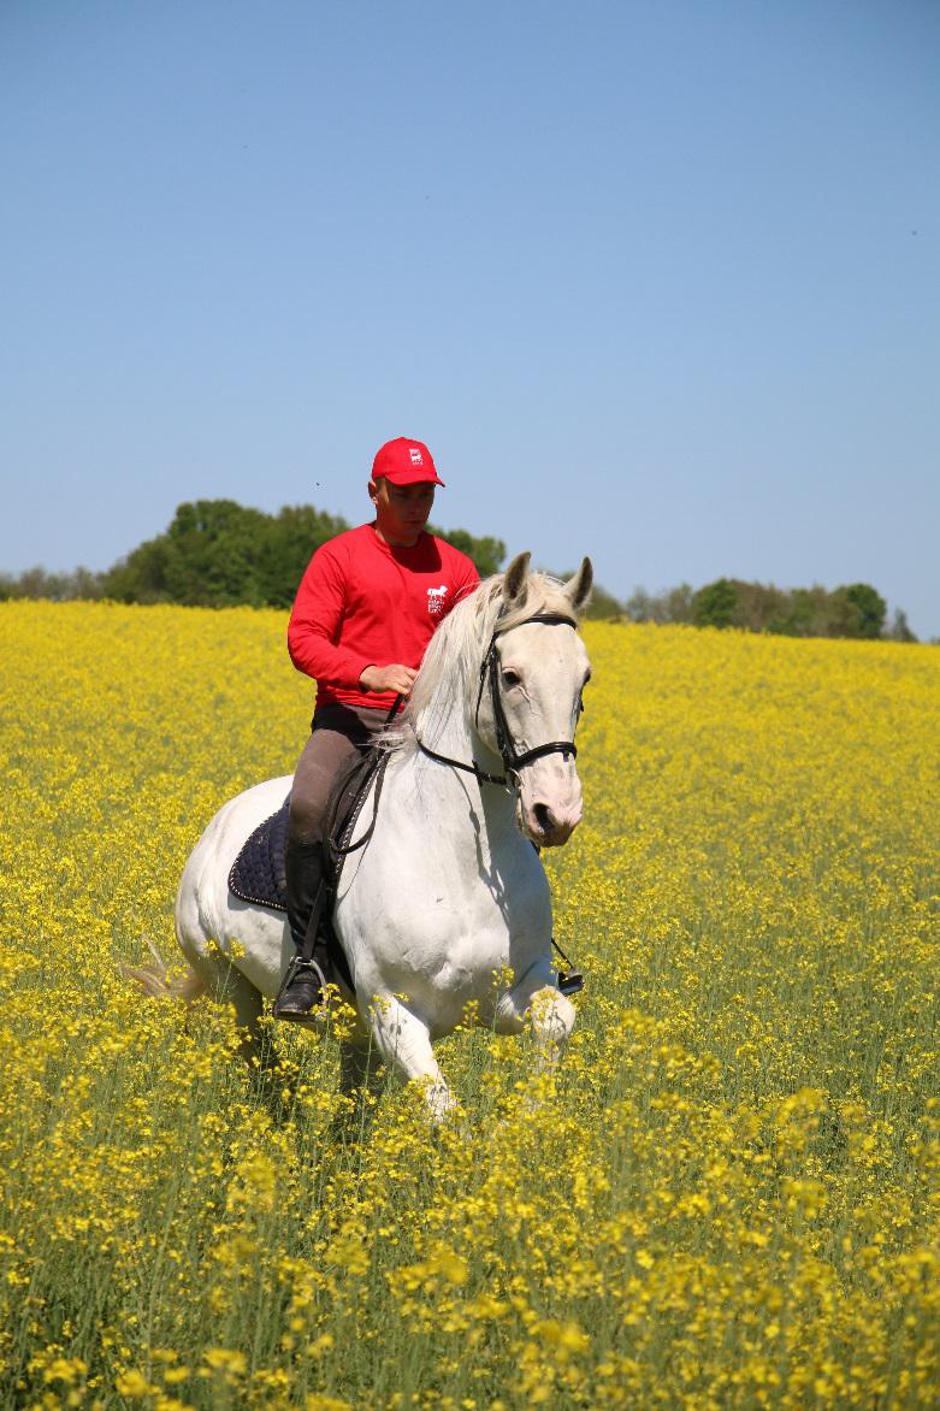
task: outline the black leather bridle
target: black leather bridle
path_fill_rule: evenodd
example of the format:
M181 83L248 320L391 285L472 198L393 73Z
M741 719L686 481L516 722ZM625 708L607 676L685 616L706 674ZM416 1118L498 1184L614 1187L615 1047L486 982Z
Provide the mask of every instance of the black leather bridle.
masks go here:
M474 718L475 727L479 728L479 713L488 676L498 750L506 771L504 776L493 775L483 770L474 762L469 764L443 755L430 748L416 735L418 747L430 758L474 775L479 782L511 787L521 769L540 758L553 753L561 753L565 758L578 756L574 740L549 742L522 753L517 752L505 714L499 683L499 655L496 644L498 636L515 628L535 624L577 626L575 619L559 613L540 613L508 626L496 625L480 667L480 682Z

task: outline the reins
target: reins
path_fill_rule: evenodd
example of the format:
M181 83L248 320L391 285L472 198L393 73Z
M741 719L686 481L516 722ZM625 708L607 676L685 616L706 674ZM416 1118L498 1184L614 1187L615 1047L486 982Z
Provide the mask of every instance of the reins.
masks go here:
M565 758L577 756L577 748L573 740L548 742L521 753L517 752L505 714L499 684L499 656L496 645L498 636L515 628L534 624L576 626L576 622L564 613L537 613L509 627L497 622L480 665L480 681L474 717L475 726L479 728L479 715L486 681L489 676L490 691L498 749L506 771L505 775L497 776L482 770L476 762L468 763L441 754L427 746L415 732L416 743L423 753L434 760L471 774L481 783L489 783L509 788L521 769L538 759L552 753L561 753Z
M482 770L475 762L468 764L441 754L426 746L416 734L416 739L419 749L431 759L471 774L482 783L490 783L508 788L508 781L506 776L494 775Z

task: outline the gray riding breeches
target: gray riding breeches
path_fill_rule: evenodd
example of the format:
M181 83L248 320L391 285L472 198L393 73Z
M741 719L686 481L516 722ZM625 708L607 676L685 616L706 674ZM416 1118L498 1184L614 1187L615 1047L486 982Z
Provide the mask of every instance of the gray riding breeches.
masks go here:
M375 710L335 703L330 703L316 709L312 724L312 732L302 752L296 767L291 793L289 837L301 843L322 842L324 824L332 786L342 765L355 754L367 748L371 741L388 724L388 711L381 709Z

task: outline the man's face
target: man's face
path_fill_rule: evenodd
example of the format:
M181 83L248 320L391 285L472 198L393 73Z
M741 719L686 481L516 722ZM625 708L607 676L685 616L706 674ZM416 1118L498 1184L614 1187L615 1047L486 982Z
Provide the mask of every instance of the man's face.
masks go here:
M376 526L384 541L394 546L411 547L416 543L429 517L434 499L434 483L424 482L401 486L391 484L385 476L376 481L369 481L369 493L376 510Z

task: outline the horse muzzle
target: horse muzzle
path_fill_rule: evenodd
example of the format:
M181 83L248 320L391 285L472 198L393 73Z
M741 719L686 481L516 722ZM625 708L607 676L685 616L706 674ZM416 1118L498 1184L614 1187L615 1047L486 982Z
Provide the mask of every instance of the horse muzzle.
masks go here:
M573 778L564 779L562 788L528 787L524 779L520 784L517 812L517 821L521 831L539 847L557 847L565 844L582 818L582 793L577 774L572 770ZM563 781L553 780L557 784Z

